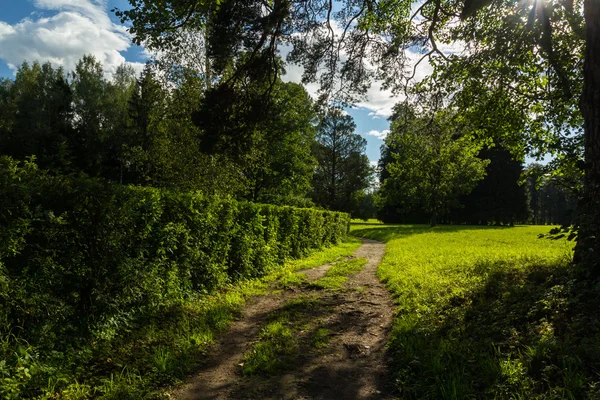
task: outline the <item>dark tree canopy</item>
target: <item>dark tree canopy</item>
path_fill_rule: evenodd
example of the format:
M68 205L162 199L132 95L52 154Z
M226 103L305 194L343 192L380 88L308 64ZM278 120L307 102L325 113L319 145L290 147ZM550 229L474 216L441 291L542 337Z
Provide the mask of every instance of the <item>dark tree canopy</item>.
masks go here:
M573 180L580 181L581 176L569 176L565 173L559 174L553 174L548 165L543 165L534 163L527 166L525 173L526 178L525 183L528 194L528 200L532 223L537 224L560 225L564 227L571 226L577 219L577 201L580 196L573 188L579 188L581 182L574 183Z
M317 115L315 104L301 85L278 81L271 87L269 96L265 96L260 85L236 85L226 113L213 111L204 100L208 93L203 77L191 73L183 75L176 84L163 82L153 65L147 64L139 78L129 67L121 66L110 80L105 77L102 66L91 56L85 56L77 65L76 70L68 74L47 64L22 64L14 80L2 80L0 87L0 153L21 160L34 156L41 168L49 170L53 175L70 174L104 178L114 182L180 190L200 190L206 193L270 203L310 206L309 194L316 161L312 151L316 133ZM215 116L228 116L227 120L215 120ZM256 103L251 108L247 99L251 99Z
M529 219L529 213L526 186L520 184L523 172L523 166L520 161L514 159L509 151L499 146L490 147L480 150L478 158L491 160L486 168L486 176L475 187L471 193L459 197L459 201L463 207L457 209L452 212L449 219L455 223L484 224L503 224L526 223Z

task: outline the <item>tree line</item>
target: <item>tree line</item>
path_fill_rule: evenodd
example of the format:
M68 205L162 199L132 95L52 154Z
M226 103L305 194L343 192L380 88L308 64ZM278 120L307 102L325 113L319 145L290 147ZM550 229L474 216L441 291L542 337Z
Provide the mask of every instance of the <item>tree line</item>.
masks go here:
M484 142L473 137L474 126L454 109L425 105L419 109L405 102L396 105L390 120L391 128L383 146L379 167L379 189L371 190L374 173L365 154L366 140L356 133L356 126L351 116L340 108L319 106L299 84L276 81L267 96L252 85L232 90L225 99L221 98L210 104L202 100L207 92L205 77L197 71L186 71L174 82L166 78L163 70L149 63L138 76L132 67L122 65L108 80L100 63L90 56L84 56L73 71L68 73L49 64L22 63L13 79L3 79L1 83L0 153L22 160L32 156L40 167L58 175L81 175L104 178L112 182L186 191L196 191L255 202L306 207L318 206L332 210L348 212L359 218L376 217L386 222L494 224L532 223L571 225L574 220L575 198L565 185L556 185L554 179L548 179L548 168L534 164L525 179L522 164L502 143ZM221 106L229 107L227 115L220 110Z
M380 186L374 197L379 209L375 213L382 221L396 223L444 223L482 225L544 224L570 226L576 221L576 200L578 196L573 189L581 186L581 178L571 173L567 182L564 171L559 177L551 175L557 170L553 164L542 165L534 163L526 167L521 159L513 154L501 140L491 141L482 141L473 136L473 123L462 118L456 109L448 108L419 109L407 103L398 103L390 119L391 127L382 147L379 165L379 178Z
M39 167L57 175L69 175L102 178L118 183L186 191L201 191L208 194L255 202L306 207L316 206L356 214L374 173L365 154L366 141L356 134L354 120L339 109L319 107L301 85L277 80L269 90L269 96L264 96L260 84L240 85L205 102L206 80L196 71L187 71L175 82L166 78L163 72L150 62L138 76L130 66L120 66L110 79L106 78L101 64L91 56L83 56L72 73L48 64L24 63L18 68L15 78L0 80L0 153L22 161L32 156Z

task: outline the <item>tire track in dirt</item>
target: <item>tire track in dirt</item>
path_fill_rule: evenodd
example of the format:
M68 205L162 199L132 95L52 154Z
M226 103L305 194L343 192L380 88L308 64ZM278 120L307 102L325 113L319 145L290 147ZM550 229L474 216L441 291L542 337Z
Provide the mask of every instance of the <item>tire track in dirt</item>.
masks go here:
M172 397L179 400L210 399L392 399L391 386L387 380L387 361L385 348L393 316L393 303L385 287L377 278L376 271L385 251L385 244L363 238L363 245L355 251L354 257L367 259L367 263L361 271L350 277L343 291L315 291L307 288L285 291L279 294L260 296L249 300L240 317L221 338L211 352L205 365L186 384L175 390ZM330 332L327 347L321 350L304 349L284 372L276 376L264 377L259 376L243 377L240 365L246 352L252 347L269 316L284 308L288 301L310 293L315 294L323 306L319 310L308 310L305 318L321 321L323 328ZM323 276L332 265L328 264L308 271L303 271L309 280L313 281Z

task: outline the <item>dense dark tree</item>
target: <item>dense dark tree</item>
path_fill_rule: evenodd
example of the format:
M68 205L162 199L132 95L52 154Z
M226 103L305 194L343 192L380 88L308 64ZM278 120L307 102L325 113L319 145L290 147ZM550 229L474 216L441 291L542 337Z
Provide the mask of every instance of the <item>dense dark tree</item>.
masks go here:
M4 80L0 92L1 109L0 114L0 153L13 156L18 159L23 159L30 156L35 156L40 166L44 168L51 168L57 171L68 172L71 162L74 155L68 144L73 139L74 135L72 124L73 112L73 98L71 90L62 69L56 70L48 63L42 65L35 63L31 65L24 63L18 69L14 82Z
M131 162L129 158L129 148L132 141L129 135L132 122L130 118L129 102L136 87L136 72L131 66L121 65L116 70L111 81L108 82L106 88L107 98L111 100L106 103L105 112L106 117L103 128L107 133L107 137L104 143L103 150L105 155L103 158L103 176L113 181L121 183L129 183L130 179L127 175L130 169Z
M357 202L353 216L360 219L365 220L377 218L378 214L378 210L375 199L376 195L372 192L363 191L363 192L358 193Z
M131 67L120 66L110 79L106 79L102 66L91 56L86 56L78 64L69 84L61 69L53 69L50 64L25 64L19 68L15 80L3 79L0 86L0 153L23 159L35 155L40 166L54 174L74 173L106 178L115 182L185 190L200 190L210 194L229 195L241 199L282 204L311 205L308 195L316 162L312 152L317 116L313 102L301 85L279 81L271 87L271 96L266 97L253 85L235 87L229 123L209 118L198 121L198 110L207 111L204 99L206 88L204 76L187 71L176 84L164 85L152 64L148 64L138 78ZM248 99L255 102L250 108ZM233 145L240 136L243 140ZM212 138L219 139L211 145Z
M127 134L128 142L128 168L131 172L132 183L140 183L152 184L158 173L156 166L163 163L162 157L170 157L163 150L163 142L169 140L168 133L164 131L162 122L165 116L168 97L167 90L161 87L150 64L147 64L137 81L129 102L129 116L131 122Z
M366 148L366 140L359 135L354 133L356 126L352 118L339 108L329 108L323 118L317 132L317 140L314 150L318 163L313 180L313 188L312 197L315 203L331 210L350 212L356 212L361 193L364 189L368 189L373 172L368 159L364 153Z
M300 201L305 206L315 162L311 152L311 147L315 136L316 110L312 100L302 86L292 83L285 83L278 79L270 87L270 95L265 97L263 90L268 83L251 83L226 87L221 86L207 91L197 110L193 114L193 121L202 132L200 138L200 151L211 156L222 155L231 160L243 178L243 198L254 201L283 203Z
M553 175L548 167L535 163L529 165L526 170L526 182L529 205L531 212L531 222L534 224L549 225L560 225L566 227L578 223L576 208L578 196L578 194L572 191L573 185L570 183L566 185L563 177Z
M262 129L266 133L262 142L261 166L253 170L257 173L252 177L252 200L263 202L273 202L282 204L299 202L304 205L309 205L305 201L311 188L311 183L316 161L310 150L315 140L317 116L313 102L303 87L297 84L283 82L276 85L270 105L269 118L264 124Z
M459 201L463 207L454 210L449 217L450 221L457 223L482 224L504 224L523 223L527 222L529 217L526 187L519 184L523 171L522 162L514 159L509 151L499 146L482 149L477 157L491 161L486 168L486 175L469 194L460 197Z
M86 55L78 62L75 69L71 74L72 78L73 98L75 117L74 121L75 135L72 144L73 152L76 157L76 168L92 176L102 176L104 158L105 154L102 150L108 137L104 125L108 122L106 116L107 104L112 100L107 97L107 83L104 77L103 65L92 56Z

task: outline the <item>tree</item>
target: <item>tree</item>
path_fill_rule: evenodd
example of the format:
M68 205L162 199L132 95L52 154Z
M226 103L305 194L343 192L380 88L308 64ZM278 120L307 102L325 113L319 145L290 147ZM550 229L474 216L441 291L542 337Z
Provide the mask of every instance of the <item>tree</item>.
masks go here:
M311 151L315 139L317 115L313 101L302 86L294 83L287 83L279 82L273 89L272 101L268 103L269 110L268 117L261 125L262 139L257 141L256 145L259 150L260 161L258 167L246 171L246 175L250 178L251 191L252 195L250 199L255 201L282 204L310 205L305 201L311 188L311 182L316 163L315 158Z
M359 218L365 221L372 218L376 218L378 210L375 199L376 196L374 192L363 191L358 194L357 203L355 211L353 215L354 217Z
M104 148L107 137L107 132L104 128L107 121L106 109L110 100L107 95L107 86L102 65L92 55L86 55L77 63L75 71L71 72L72 80L73 100L75 117L74 126L76 132L73 142L73 150L76 157L76 165L78 169L92 176L101 176L103 172L103 166L105 153Z
M146 64L145 68L136 82L135 88L129 101L129 116L131 120L128 135L128 164L131 171L131 178L133 183L142 184L152 184L158 173L157 166L163 163L162 157L169 157L162 148L169 139L161 123L164 118L168 96L168 92L161 87L150 64Z
M385 140L384 159L390 160L384 165L385 175L381 183L380 197L384 205L396 207L401 215L422 211L429 213L431 226L435 226L440 218L452 208L458 206L459 195L469 193L485 175L485 168L489 161L477 158L480 147L463 131L452 120L453 114L446 110L420 115L401 103L396 109L391 121L391 130Z
M153 8L150 0L131 1L132 9L118 15L133 23L135 40L142 42L150 41L160 45L177 29L205 24L219 29L209 29L208 38L215 60L233 59L241 47L253 54L242 66L240 74L260 68L275 70L273 60L280 44L293 44L289 59L304 66L304 81L319 81L324 92L348 100L364 93L373 77L383 79L386 86L402 90L415 74L406 51L422 48L422 60L427 59L435 66L429 89L441 89L465 112L469 111L481 121L480 136L489 136L485 128L498 121L510 128L505 133L519 152L550 151L576 154L562 139L571 135L580 135L583 121L583 159L581 165L585 172L583 212L575 259L600 273L600 260L596 255L600 248L600 180L600 78L600 3L595 0L554 0L525 2L517 0L405 1L344 0L340 1L301 0L265 2L233 0L183 3L175 0L168 0ZM464 42L468 51L445 54L441 46Z
M126 179L125 174L129 162L128 157L128 147L130 140L128 137L129 128L132 123L129 116L129 102L132 96L136 86L136 73L133 67L123 64L116 69L112 81L107 82L106 89L106 95L109 100L105 104L105 120L103 125L103 129L106 133L106 139L104 143L103 150L105 155L103 158L103 176L115 182L124 183Z
M42 65L35 63L31 65L24 63L18 69L14 82L5 81L0 90L0 100L2 104L2 110L0 114L0 153L12 156L22 160L30 156L35 156L39 165L43 168L51 168L58 172L69 172L72 159L72 150L69 143L73 137L73 131L71 123L73 115L72 100L72 93L61 68L55 70L48 62Z
M329 108L326 113L318 129L315 153L318 163L313 180L313 200L319 205L334 210L355 213L362 191L369 187L371 177L373 172L368 159L364 153L366 146L366 140L359 135L354 133L356 126L351 117L338 108Z
M533 224L540 224L559 225L566 227L572 225L576 220L576 206L577 200L580 196L571 189L576 185L568 181L571 179L581 180L579 173L566 179L564 172L559 175L553 174L552 165L544 165L533 163L527 167L525 172L526 182L529 200L529 206L531 210Z
M513 224L517 222L523 223L528 221L529 217L528 201L525 185L520 184L523 172L523 166L521 161L515 160L509 151L498 145L491 147L485 147L479 153L478 158L489 161L484 178L478 182L473 191L468 194L460 196L459 201L464 207L459 208L452 211L450 218L455 223L465 222L471 224Z
M201 131L200 140L200 151L210 156L227 158L237 170L242 179L240 183L240 193L246 200L282 204L298 202L302 205L311 205L306 202L315 161L311 153L311 146L315 135L316 111L312 100L301 85L284 82L271 73L263 79L229 80L235 72L231 67L221 78L229 83L205 90L196 110L192 112L192 120Z

